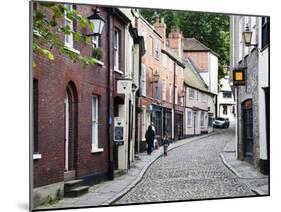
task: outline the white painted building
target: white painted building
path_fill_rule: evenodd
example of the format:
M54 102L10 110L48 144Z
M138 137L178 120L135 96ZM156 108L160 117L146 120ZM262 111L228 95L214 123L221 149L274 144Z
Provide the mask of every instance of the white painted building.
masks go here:
M269 163L268 165L269 156L269 80L269 17L231 16L230 19L230 38L231 43L230 54L230 65L234 68L245 68L245 85L243 86L235 87L235 93L237 104L236 110L237 118L236 139L237 159L244 160L252 164L264 174L268 174L269 170ZM251 45L246 46L243 37L243 32L245 32L247 27L252 33Z
M208 86L208 92L213 95L208 95L208 113L209 131L213 130L212 129L212 123L216 115L217 110L216 107L216 97L218 93L218 55L213 51L195 38L183 38L183 58L187 60L188 59L196 69L199 73L207 86Z
M225 117L229 118L230 121L234 121L235 117L235 105L234 96L232 90L230 86L229 80L229 76L227 74L225 77L220 80L219 87L220 85L217 101L217 110L218 108L217 115L219 117Z

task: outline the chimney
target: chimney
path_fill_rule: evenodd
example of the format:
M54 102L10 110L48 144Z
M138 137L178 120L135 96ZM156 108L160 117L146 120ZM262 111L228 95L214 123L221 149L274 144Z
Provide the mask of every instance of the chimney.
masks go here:
M166 43L166 25L164 21L164 19L162 16L161 21L159 15L157 15L155 21L154 25L153 26L157 33L161 35L162 37L162 41L163 45L162 45L165 49Z
M182 33L178 27L173 27L171 30L171 31L168 36L167 40L168 45L167 46L180 57L182 56L182 41L183 37Z

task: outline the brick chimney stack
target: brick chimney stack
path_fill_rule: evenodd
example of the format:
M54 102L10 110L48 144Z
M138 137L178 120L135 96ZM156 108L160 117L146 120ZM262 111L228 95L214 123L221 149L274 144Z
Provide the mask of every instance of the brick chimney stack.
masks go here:
M159 14L158 16L157 14L154 25L153 26L154 28L157 32L158 33L162 36L162 45L165 49L166 43L166 25L164 21L164 18L162 17L160 22L160 19Z
M167 40L168 45L167 46L180 57L182 57L182 41L183 37L182 33L178 27L175 27L171 29L171 31L168 36Z

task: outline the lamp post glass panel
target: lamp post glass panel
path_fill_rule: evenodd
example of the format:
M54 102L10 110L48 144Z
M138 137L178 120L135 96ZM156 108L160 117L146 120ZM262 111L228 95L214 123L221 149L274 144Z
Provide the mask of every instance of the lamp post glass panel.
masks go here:
M93 36L101 35L104 25L105 21L103 17L100 16L100 12L98 7L97 7L93 15L92 15L86 18L91 22L92 22L93 26L94 26L93 29L93 34L90 35Z
M252 31L249 30L249 27L247 23L246 26L244 33L243 31L243 35L245 44L245 46L251 46L252 44L251 45L252 35Z

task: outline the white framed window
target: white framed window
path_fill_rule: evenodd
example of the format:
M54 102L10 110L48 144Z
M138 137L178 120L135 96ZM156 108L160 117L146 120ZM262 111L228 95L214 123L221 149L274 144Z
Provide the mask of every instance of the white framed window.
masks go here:
M175 87L175 104L178 104L178 89L179 88Z
M92 97L92 152L100 152L104 150L101 148L99 148L98 139L98 124L99 126L98 119L98 113L99 109L98 107L99 103L98 96L94 95Z
M143 63L141 66L141 95L146 96L146 67Z
M147 38L145 33L143 31L142 34L144 41L144 47L145 49L143 50L147 51Z
M169 92L170 102L172 103L173 102L172 97L172 86L170 82L169 88Z
M195 90L191 88L189 88L189 99L194 99L195 97Z
M149 36L149 55L152 56L153 54L153 40L152 36Z
M188 111L187 116L187 123L188 127L192 127L192 112L190 111Z
M114 70L119 71L119 51L120 47L119 38L120 34L118 29L115 28L114 31Z
M162 81L162 99L165 100L166 100L166 81L164 78Z
M65 34L64 38L65 46L71 49L73 49L73 34L71 33L68 35ZM65 26L69 26L70 30L73 31L73 21L68 18L66 14L66 13L65 11L64 18L65 22ZM64 6L66 7L69 12L71 12L73 9L73 5L69 4L65 4Z
M162 66L166 68L167 68L167 56L164 54L162 54Z
M238 37L239 46L238 51L238 60L241 61L243 56L243 43L244 43L242 34L244 30L243 19L244 18L240 18L239 20L239 24Z
M155 58L159 60L160 58L160 53L161 49L160 51L160 45L159 41L157 41L155 49Z

